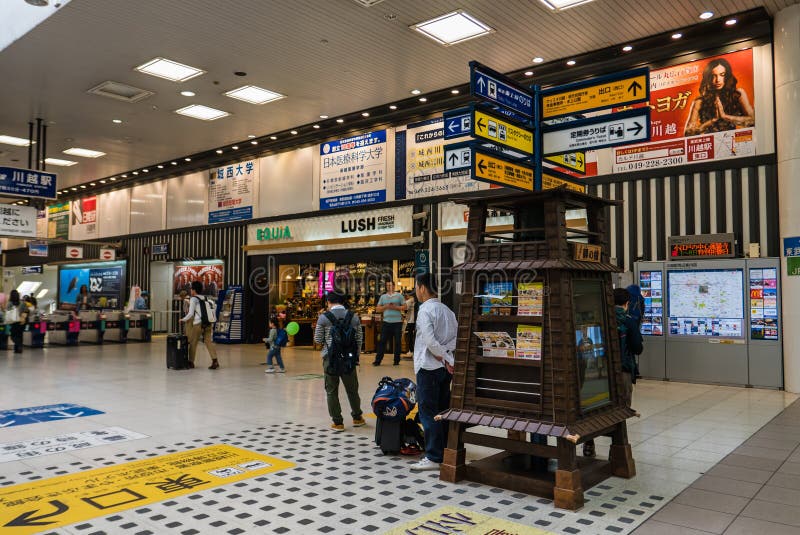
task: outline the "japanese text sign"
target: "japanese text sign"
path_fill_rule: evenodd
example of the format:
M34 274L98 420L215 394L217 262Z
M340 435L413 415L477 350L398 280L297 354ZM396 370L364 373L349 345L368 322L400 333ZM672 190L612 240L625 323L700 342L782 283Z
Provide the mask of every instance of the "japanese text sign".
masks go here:
M5 196L16 196L30 198L56 199L57 190L57 174L19 168L5 167L0 167L0 195Z
M344 139L323 143L320 147L320 209L330 209L382 202L386 200L387 130L381 130Z
M501 186L506 186L525 191L534 191L535 179L533 170L530 166L517 163L513 163L473 148L473 178L477 180L483 181Z
M543 134L543 153L549 155L573 152L577 150L593 150L601 148L629 144L649 140L650 118L650 112L649 108L644 108L563 124L547 128Z
M36 225L37 211L35 207L0 204L0 236L30 238L36 238Z
M533 155L534 147L533 132L529 130L516 125L509 121L481 109L472 109L471 132L474 137L486 140L521 152L527 155Z
M649 98L649 68L642 68L547 89L542 92L542 118L547 119L641 102L646 102Z
M251 219L253 215L254 183L258 180L258 160L248 160L212 169L209 176L208 224L245 220Z
M509 78L477 62L470 62L471 75L470 84L471 94L484 100L507 108L528 118L533 117L533 93Z
M789 257L795 257L800 256L800 237L789 237L783 239L783 248L784 256Z

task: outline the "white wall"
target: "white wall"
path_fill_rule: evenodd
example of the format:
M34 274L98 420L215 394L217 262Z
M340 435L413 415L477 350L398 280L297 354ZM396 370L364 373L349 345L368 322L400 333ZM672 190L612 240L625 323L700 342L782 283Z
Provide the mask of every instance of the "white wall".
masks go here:
M165 219L166 199L165 193L166 185L165 181L137 186L131 189L130 212L130 233L134 234L161 230L165 228Z
M130 208L130 189L122 189L98 195L98 237L102 238L116 236L121 236L129 234L130 228L130 219L128 215Z
M259 170L258 205L254 211L255 217L268 217L306 212L318 209L318 198L315 206L315 189L313 179L313 154L318 151L318 145L268 156L261 159L259 163Z
M208 171L201 171L175 178L166 181L166 228L171 229L189 227L208 224L207 214L208 208Z

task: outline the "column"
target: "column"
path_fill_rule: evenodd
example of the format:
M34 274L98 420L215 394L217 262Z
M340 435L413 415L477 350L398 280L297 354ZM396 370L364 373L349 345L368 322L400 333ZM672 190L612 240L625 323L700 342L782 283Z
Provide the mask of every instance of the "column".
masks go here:
M781 237L800 236L800 208L797 203L800 198L800 130L797 126L797 119L800 115L800 5L796 4L777 13L774 19L774 52L776 137L778 165L779 213L779 226ZM786 260L782 253L781 267L782 273L782 291L784 379L786 391L800 394L800 337L796 333L800 332L800 277L787 277L786 272Z

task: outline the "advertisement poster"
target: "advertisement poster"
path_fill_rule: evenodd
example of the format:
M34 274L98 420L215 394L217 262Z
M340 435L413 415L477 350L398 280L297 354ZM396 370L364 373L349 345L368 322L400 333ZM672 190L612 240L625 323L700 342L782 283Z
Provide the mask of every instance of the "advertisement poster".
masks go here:
M174 295L176 296L183 290L190 292L192 281L200 281L203 285L203 294L211 297L216 298L223 285L223 271L224 265L222 261L210 262L187 264L176 264L174 271Z
M210 170L208 197L209 212L208 217L209 224L252 219L253 215L254 191L254 185L258 177L258 160L254 159L216 168Z
M60 309L73 310L77 308L81 293L81 288L85 286L88 292L88 307L93 308L103 308L116 309L121 308L124 302L125 274L125 262L110 262L106 263L97 263L74 266L59 266L59 287L58 300Z
M387 131L382 130L322 144L320 148L320 209L331 209L382 202L386 201Z
M97 196L92 196L73 201L71 207L71 220L70 239L75 239L80 240L98 238L97 217Z
M36 223L36 238L47 238L47 211L43 209L44 210L37 210Z
M405 134L405 162L398 157L397 166L400 170L397 175L399 181L405 175L406 185L406 198L418 198L438 195L457 194L489 189L489 184L470 179L470 169L466 169L444 172L444 118L433 119L408 125ZM445 143L450 144L472 139L467 136L449 140Z
M750 278L751 338L755 340L779 340L778 324L779 320L778 307L778 268L750 269Z
M37 210L32 207L14 205L0 204L0 235L5 236L11 236L25 238L36 238L37 216Z
M755 155L755 127L753 50L749 49L650 71L651 142L626 146L613 149L613 173L635 171Z
M70 202L66 202L53 205L47 207L48 220L47 225L47 238L65 239L69 239L70 215Z

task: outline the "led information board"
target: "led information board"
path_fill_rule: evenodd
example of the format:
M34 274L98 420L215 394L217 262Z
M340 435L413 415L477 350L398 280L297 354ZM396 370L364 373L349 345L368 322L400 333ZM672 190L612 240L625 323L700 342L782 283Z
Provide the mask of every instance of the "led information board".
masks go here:
M726 233L724 234L714 234L683 236L669 236L670 260L676 260L702 257L705 258L735 258L735 238L733 233Z

